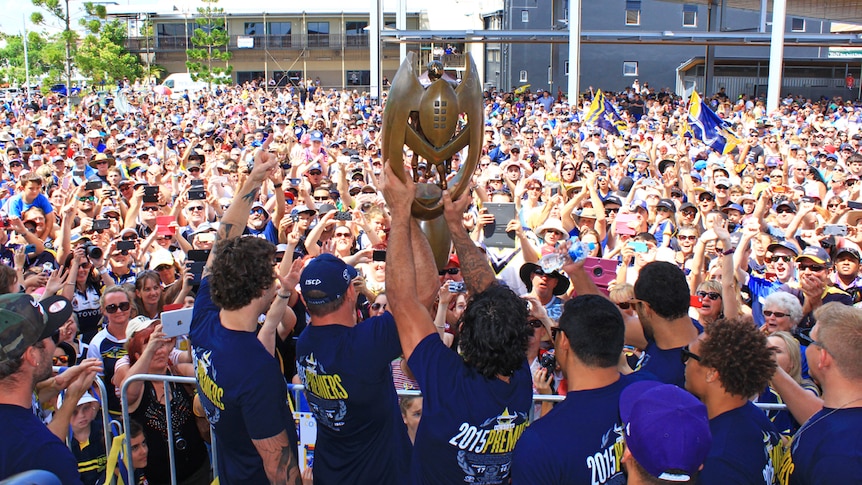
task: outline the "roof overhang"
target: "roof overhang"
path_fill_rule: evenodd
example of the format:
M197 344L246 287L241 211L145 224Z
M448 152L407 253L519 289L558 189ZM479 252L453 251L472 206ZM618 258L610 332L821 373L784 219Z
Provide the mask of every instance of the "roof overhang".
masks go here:
M582 31L581 42L585 44L638 44L661 45L705 45L770 47L771 33L745 32L710 32L668 31L655 32L641 31ZM569 30L477 30L473 31L439 30L390 30L381 32L383 42L402 43L421 43L447 41L471 43L569 43ZM785 37L784 46L833 47L862 47L862 35L846 33L811 34L797 33L787 33Z
M786 11L788 16L853 23L862 23L862 0L786 0ZM728 8L756 11L761 11L761 0L723 0L724 6ZM694 4L706 6L712 3L721 5L722 1L714 2L707 0L666 0L677 3ZM772 0L766 0L767 9L771 17L772 7Z

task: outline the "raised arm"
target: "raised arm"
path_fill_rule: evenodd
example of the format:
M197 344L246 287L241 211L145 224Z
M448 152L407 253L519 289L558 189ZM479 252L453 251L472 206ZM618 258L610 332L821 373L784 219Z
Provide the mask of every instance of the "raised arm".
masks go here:
M434 324L426 307L420 302L416 282L416 269L411 241L411 233L414 229L411 219L411 208L415 195L415 185L405 176L406 183L396 177L391 166L387 164L381 180L384 196L390 209L391 217L391 228L388 242L386 271L387 293L390 308L395 320L405 360L409 360L415 347L427 336L436 332Z
M268 137L254 155L255 159L254 167L235 196L230 206L225 213L218 230L218 239L231 239L240 235L246 226L251 208L259 193L261 186L272 170L277 167L277 159L275 154L269 152L268 149L273 137ZM211 265L216 253L214 250L210 255L205 268L205 274L208 274Z
M496 282L495 274L484 255L474 243L467 233L462 222L464 214L471 201L469 196L465 194L456 201L452 201L448 191L443 191L444 216L450 231L453 243L460 262L461 269L468 291L472 294L480 293Z

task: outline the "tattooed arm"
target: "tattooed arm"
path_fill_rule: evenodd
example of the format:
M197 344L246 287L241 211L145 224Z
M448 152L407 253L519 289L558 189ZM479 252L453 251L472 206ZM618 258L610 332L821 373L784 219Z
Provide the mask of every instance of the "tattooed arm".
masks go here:
M277 166L276 156L268 151L273 136L270 136L256 153L254 167L242 186L236 193L232 202L222 218L217 235L219 240L230 239L242 234L247 224L252 205L257 199L262 184ZM207 262L204 272L204 276L209 274L211 264L216 253L212 251Z
M496 282L495 274L486 258L472 240L463 225L463 215L466 211L471 201L471 196L467 194L462 195L458 200L452 201L448 191L444 191L443 195L444 207L444 217L448 225L454 246L459 259L461 271L468 291L472 294L480 293Z
M252 440L254 445L262 459L267 477L271 485L284 485L288 484L301 485L302 482L294 451L290 445L286 430L270 438L256 440Z

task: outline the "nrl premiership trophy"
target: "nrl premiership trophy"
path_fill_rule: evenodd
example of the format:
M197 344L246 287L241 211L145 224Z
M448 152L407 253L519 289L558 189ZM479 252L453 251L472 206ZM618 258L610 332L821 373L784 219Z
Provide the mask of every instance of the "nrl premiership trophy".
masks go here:
M382 145L384 163L392 164L395 175L404 178L404 145L408 146L414 152L409 162L416 186L416 198L412 206L412 216L420 220L420 226L430 242L438 268L442 269L447 264L451 241L451 237L443 216L442 190L449 190L452 200L456 200L467 191L480 156L483 139L483 112L481 83L472 56L467 55L468 65L461 82L445 74L442 63L436 60L429 63L425 74L417 75L415 68L415 53L409 53L397 72L392 82L383 116ZM419 183L418 165L420 157L426 161L429 167L436 166L437 183ZM452 156L469 145L468 154L452 176Z

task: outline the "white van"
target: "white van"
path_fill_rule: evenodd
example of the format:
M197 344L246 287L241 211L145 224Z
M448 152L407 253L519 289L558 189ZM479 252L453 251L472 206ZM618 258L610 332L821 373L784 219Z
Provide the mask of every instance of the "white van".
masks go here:
M187 89L190 94L205 90L208 86L207 82L193 80L190 73L175 73L169 75L162 84L172 90L172 97L179 98Z

